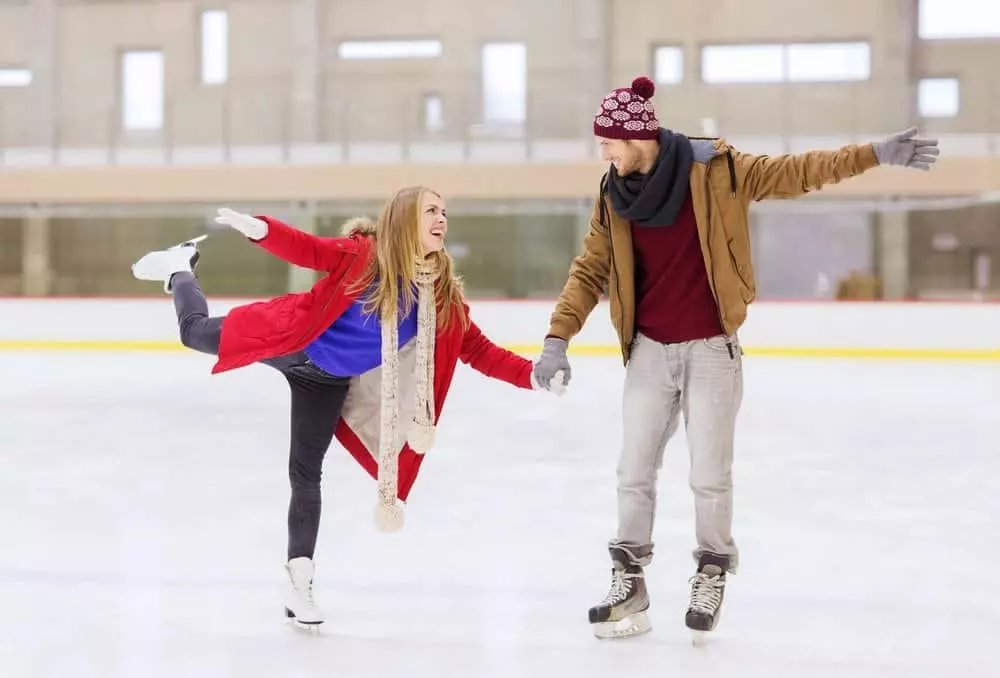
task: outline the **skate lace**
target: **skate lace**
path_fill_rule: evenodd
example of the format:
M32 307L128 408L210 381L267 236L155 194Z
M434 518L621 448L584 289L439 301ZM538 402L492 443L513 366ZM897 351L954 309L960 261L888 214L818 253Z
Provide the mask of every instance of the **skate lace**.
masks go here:
M312 580L307 581L305 584L303 592L302 590L303 597L307 604L311 608L316 608L313 592L313 585Z
M690 607L691 611L714 614L720 604L725 583L721 575L708 576L700 571L688 581L692 584Z
M296 580L293 576L293 583L295 590L303 602L310 608L315 608L316 606L313 591L313 582L311 578L307 579L302 579Z
M627 599L632 590L634 581L643 575L636 573L628 573L623 570L614 569L612 576L612 583L604 602L607 605L615 605Z

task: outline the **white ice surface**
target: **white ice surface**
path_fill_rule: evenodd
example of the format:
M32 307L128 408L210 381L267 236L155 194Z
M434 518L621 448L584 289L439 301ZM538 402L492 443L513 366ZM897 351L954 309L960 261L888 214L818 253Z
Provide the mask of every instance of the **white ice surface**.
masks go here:
M575 358L572 389L563 399L514 389L460 366L438 434L407 507L405 530L384 536L372 524L375 485L336 443L327 457L316 591L330 618L319 637L288 627L282 616L287 480L287 389L280 375L260 365L212 378L209 357L193 354L5 354L0 357L0 675L4 678L296 678L301 676L526 677L643 676L849 678L1000 675L997 555L1000 547L1000 365L745 359L745 401L738 420L735 532L742 556L740 573L730 579L721 626L706 647L693 648L682 620L692 568L693 520L683 431L670 443L661 477L656 562L648 569L653 632L627 641L598 641L591 636L585 612L607 592L609 562L605 547L615 525L615 467L619 444L622 367L615 359Z

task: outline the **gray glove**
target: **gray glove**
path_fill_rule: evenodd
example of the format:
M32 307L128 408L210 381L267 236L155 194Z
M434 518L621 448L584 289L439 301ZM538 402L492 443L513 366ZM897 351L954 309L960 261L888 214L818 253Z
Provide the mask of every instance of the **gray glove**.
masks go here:
M571 370L567 355L568 341L554 337L548 337L544 340L542 352L538 360L534 365L532 373L532 381L535 388L547 390L560 394L570 380ZM552 382L555 376L555 383Z
M873 143L873 148L880 165L892 165L924 170L929 170L936 161L939 154L938 140L917 137L918 128L914 127L892 135L882 141Z

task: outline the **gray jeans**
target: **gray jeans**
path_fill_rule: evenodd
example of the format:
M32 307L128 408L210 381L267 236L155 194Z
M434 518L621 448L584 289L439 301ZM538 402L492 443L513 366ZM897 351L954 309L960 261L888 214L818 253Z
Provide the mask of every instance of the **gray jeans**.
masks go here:
M736 571L738 553L732 534L733 495L732 476L735 420L742 400L742 351L737 338L721 336L673 344L662 344L640 334L635 339L626 373L623 397L623 446L618 467L618 536L612 543L623 542L652 547L652 535L656 506L657 480L666 444L677 429L681 413L684 417L690 457L689 483L694 495L695 510L696 558L704 551L730 557L730 572Z

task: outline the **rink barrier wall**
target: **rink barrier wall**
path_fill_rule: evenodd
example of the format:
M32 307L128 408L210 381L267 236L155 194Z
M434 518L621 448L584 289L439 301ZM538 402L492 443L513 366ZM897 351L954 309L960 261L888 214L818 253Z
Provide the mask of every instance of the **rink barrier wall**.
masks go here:
M883 360L1000 361L1000 305L988 303L906 302L760 302L751 306L749 316L739 335L746 355L756 357L870 359ZM188 350L179 344L174 311L170 298L73 298L13 298L0 298L0 351L141 352L167 352ZM472 318L493 341L529 358L539 354L555 302L551 300L502 301L498 300L471 300ZM618 357L619 352L606 301L596 307L580 334L571 342L570 355ZM217 299L210 301L210 313L219 315L249 299Z

